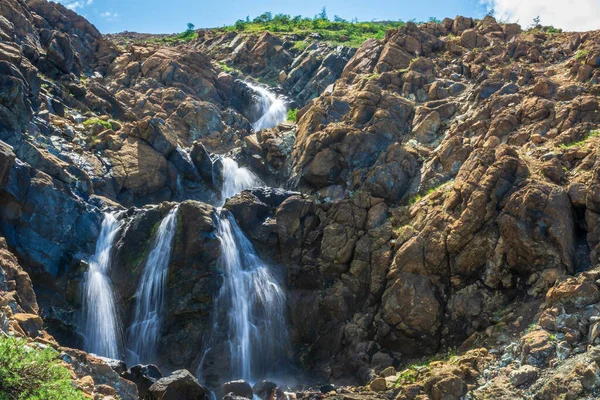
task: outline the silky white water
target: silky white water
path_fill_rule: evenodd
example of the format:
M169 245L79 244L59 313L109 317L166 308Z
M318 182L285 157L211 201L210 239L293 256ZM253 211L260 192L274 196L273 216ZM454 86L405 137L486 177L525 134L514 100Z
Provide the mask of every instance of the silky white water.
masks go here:
M286 295L279 282L270 269L262 260L233 217L227 210L221 210L218 233L221 243L221 255L219 261L219 266L224 275L224 280L215 303L215 314L226 310L227 314L225 320L215 317L212 335L208 342L206 352L210 352L210 346L215 346L218 337L225 341L229 351L230 361L229 379L243 379L251 383L280 371L282 363L286 358L288 346L288 334L285 315ZM198 375L202 374L202 362Z
M264 182L255 174L247 168L239 166L237 162L231 158L227 157L222 157L223 172L222 170L223 181L221 191L221 197L222 205L229 198L239 193L244 190L259 187L265 186Z
M174 207L161 222L150 252L136 292L136 298L133 322L128 330L127 339L127 360L129 365L141 363L156 363L156 348L160 332L165 299L165 287L169 265L172 243L176 228L178 207Z
M255 104L257 114L261 116L257 121L252 124L254 130L257 131L270 128L274 128L287 119L287 113L288 109L285 97L276 94L261 86L246 82L247 86L256 93L257 102Z
M108 213L104 217L101 228L101 233L96 243L95 254L89 263L89 267L84 279L83 302L82 306L84 323L83 324L83 346L85 351L101 356L116 359L120 358L119 350L121 342L121 328L116 309L115 299L108 275L111 262L111 251L121 225L114 214Z

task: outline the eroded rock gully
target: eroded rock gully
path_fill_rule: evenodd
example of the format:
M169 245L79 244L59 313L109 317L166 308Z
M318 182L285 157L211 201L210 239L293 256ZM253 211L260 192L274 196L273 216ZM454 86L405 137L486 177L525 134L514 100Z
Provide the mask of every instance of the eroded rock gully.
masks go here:
M222 201L261 255L284 275L292 364L288 382L333 383L315 391L296 390L295 397L398 398L593 398L599 391L599 229L598 126L599 32L553 33L499 23L489 16L479 21L461 17L390 30L382 40L367 40L360 48L334 47L322 40L267 33L225 33L202 29L190 43L158 44L136 34L102 36L88 21L62 6L42 0L4 0L0 5L0 162L2 331L57 348L78 379L78 385L96 398L162 396L170 390L188 398L205 398L209 394L192 375L203 361L206 333L213 328L214 300L224 279L220 267L219 211L212 205ZM119 301L119 318L125 327L130 324L137 286L159 223L177 203L179 208L167 278L157 363L166 376L153 366L129 366L62 346L80 348L81 287L105 211L118 211L123 224L115 243L109 276ZM244 80L253 78L281 85L277 90L300 108L297 121L254 133L254 94ZM223 174L215 157L226 153L258 174L267 185L287 187L246 190L227 200L220 198ZM230 398L249 395L245 383L228 384L232 394L218 392L229 367L224 357L212 364L210 389ZM284 396L285 381L278 387L263 382L253 390L265 398ZM298 38L310 41L304 51L293 47ZM236 70L231 74L220 70L224 62Z

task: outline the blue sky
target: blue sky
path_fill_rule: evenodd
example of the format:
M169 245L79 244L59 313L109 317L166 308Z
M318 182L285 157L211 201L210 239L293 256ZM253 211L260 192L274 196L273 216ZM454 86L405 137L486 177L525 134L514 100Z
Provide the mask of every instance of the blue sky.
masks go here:
M310 0L290 1L260 0L169 0L55 0L80 13L93 23L102 33L114 33L126 30L150 33L173 33L185 30L187 22L192 22L198 27L215 27L233 23L238 19L248 16L254 17L266 11L311 17L325 6L329 16L338 15L346 19L375 20L426 20L430 17L440 18L461 15L482 18L489 9L495 9L497 17L527 26L531 23L534 17L540 16L542 23L567 30L583 30L600 29L600 0L397 0Z

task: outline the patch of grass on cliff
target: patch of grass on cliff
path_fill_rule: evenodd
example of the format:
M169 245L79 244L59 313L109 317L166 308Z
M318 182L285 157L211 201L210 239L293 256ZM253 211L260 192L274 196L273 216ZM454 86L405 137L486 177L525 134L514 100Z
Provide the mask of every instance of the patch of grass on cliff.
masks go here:
M309 48L310 43L309 43L304 40L299 40L298 42L297 40L292 48L295 50L300 51L300 52L305 50L308 46Z
M292 109L288 110L287 115L287 121L293 122L297 122L298 107L294 109Z
M95 125L101 125L103 128L108 129L112 129L112 124L108 121L103 120L98 118L90 118L83 122L84 127L89 128Z
M69 369L62 364L58 358L58 354L52 347L41 350L28 345L26 340L12 337L0 337L0 399L5 400L47 400L84 400L85 396L72 385L71 373Z
M587 57L589 53L589 50L583 49L579 49L575 54L575 58L577 61L584 62Z
M278 14L274 15L269 11L251 20L248 16L245 20L238 20L234 25L222 27L223 31L250 32L259 32L266 31L276 33L285 33L301 35L318 34L322 40L328 41L335 45L342 44L351 47L358 47L366 40L371 38L378 39L383 39L387 30L406 25L404 21L374 21L366 22L355 19L351 21L346 20L337 16L331 22L324 7L320 13L311 18L304 17L299 15L293 17L287 14Z
M565 144L561 144L559 147L563 149L567 149L584 145L587 141L587 140L591 138L600 136L600 129L596 129L598 130L592 130L588 132L588 133L583 139L576 142Z

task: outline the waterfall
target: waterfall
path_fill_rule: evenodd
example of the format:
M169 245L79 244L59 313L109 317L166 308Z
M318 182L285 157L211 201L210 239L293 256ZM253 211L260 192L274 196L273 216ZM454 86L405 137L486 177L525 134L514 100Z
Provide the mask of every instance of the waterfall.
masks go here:
M136 298L133 322L129 328L127 337L128 361L129 365L141 363L155 363L157 343L161 328L162 316L165 300L165 286L168 273L172 240L176 231L177 213L178 207L174 207L161 222L150 252L136 292Z
M213 330L206 346L206 352L210 352L212 346L216 345L219 338L224 339L229 350L230 362L229 378L236 379L241 378L249 382L253 382L270 374L280 372L288 350L288 335L285 316L286 308L285 294L280 284L267 265L260 259L254 248L232 216L227 210L221 210L219 224L219 236L221 243L221 255L219 261L220 268L224 275L224 281L215 303L215 316ZM219 318L221 312L226 312L226 317L224 321ZM203 362L200 363L198 374L201 378Z
M231 158L227 157L223 157L221 160L223 167L222 173L223 179L221 191L221 200L223 203L229 198L239 193L244 190L264 186L264 184L259 177L247 168L244 167L240 168L237 162Z
M252 124L253 128L257 132L261 130L276 127L287 119L287 103L285 97L276 94L261 86L246 82L246 85L255 92L258 100L255 106L257 109L257 113L261 117Z
M95 253L89 264L89 268L84 279L83 302L82 306L84 322L83 327L84 348L87 352L106 357L116 359L120 358L119 348L121 343L121 328L116 311L114 294L107 274L111 263L111 251L120 227L118 220L114 214L106 213L103 219L100 235L96 243Z

